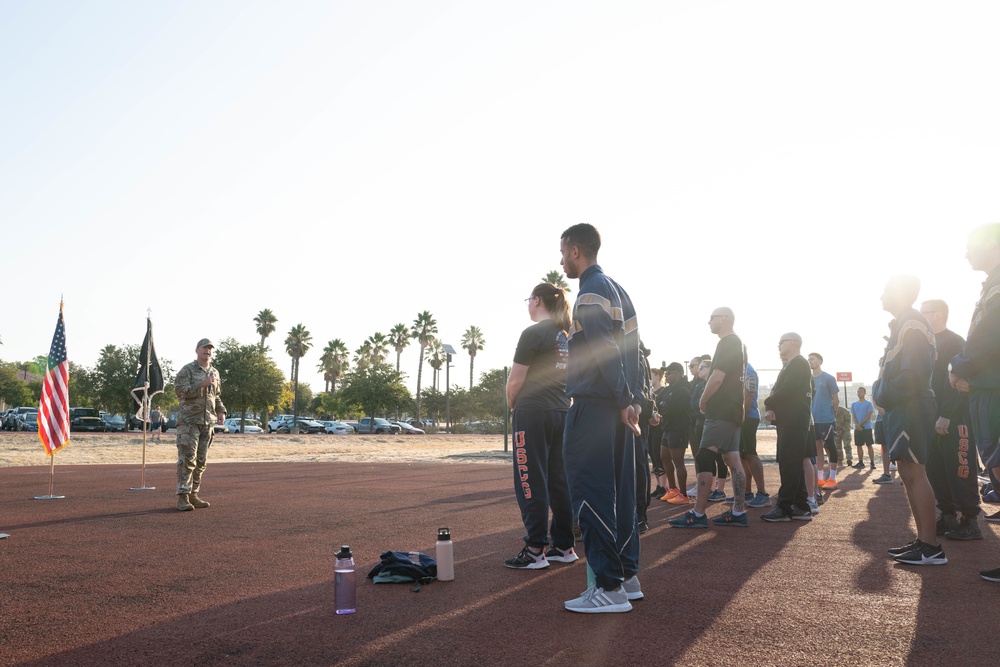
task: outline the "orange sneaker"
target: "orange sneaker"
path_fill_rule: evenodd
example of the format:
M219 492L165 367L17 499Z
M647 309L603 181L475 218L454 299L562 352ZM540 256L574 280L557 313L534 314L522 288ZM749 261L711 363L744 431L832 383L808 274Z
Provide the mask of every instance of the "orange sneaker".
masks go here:
M680 493L678 488L672 487L667 489L666 493L659 499L662 501L668 501L672 498Z
M825 481L823 488L829 490L834 490L838 488L838 484L836 480L833 479L829 479Z
M681 505L692 504L692 501L688 497L688 496L682 493L678 493L666 501L671 504Z

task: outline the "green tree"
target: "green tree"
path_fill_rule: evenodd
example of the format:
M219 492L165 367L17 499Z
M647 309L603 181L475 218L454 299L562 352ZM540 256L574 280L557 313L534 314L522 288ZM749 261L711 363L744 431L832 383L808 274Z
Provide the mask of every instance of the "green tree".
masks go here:
M346 372L349 365L348 359L349 355L348 350L344 342L338 338L329 341L324 348L319 369L323 371L324 375L324 379L328 384L327 392L331 394L335 393L338 379Z
M405 348L409 345L411 338L410 329L403 323L399 323L390 330L388 336L389 344L393 347L396 353L396 371L400 372L400 363L401 355Z
M277 321L276 317L270 309L264 308L254 318L257 333L261 336L261 340L260 345L261 349L265 349L266 338L275 331L275 326Z
M294 385L294 392L295 398L293 404L293 423L297 421L299 401L299 368L301 357L305 355L312 346L311 334L301 323L296 325L290 330L285 342L287 353L291 356L293 361L292 372L292 381Z
M221 342L215 356L213 365L217 367L223 380L222 391L223 399L229 409L243 415L249 412L263 412L279 403L285 378L278 366L266 353L263 347L256 344L242 345L232 338L227 338ZM241 422L241 433L244 428Z
M462 347L467 350L470 356L469 391L472 391L474 383L473 381L474 375L474 363L477 352L484 349L485 339L480 329L476 326L470 326L463 335L462 340Z
M571 290L563 274L557 270L553 270L548 272L542 280L542 282L547 282L555 286L563 289L570 293Z
M98 406L109 412L126 415L135 413L138 407L131 395L139 360L139 345L124 345L120 347L110 344L102 348L97 363L92 371Z
M356 370L347 376L347 385L342 391L343 400L360 406L372 420L378 415L387 414L410 403L412 398L403 383L400 374L386 364L382 364Z
M422 369L424 361L424 355L426 348L437 333L437 324L430 312L426 310L418 314L411 327L410 333L412 338L416 339L420 346L416 392L416 405L415 416L419 421L421 413L421 391Z
M370 344L371 352L371 361L372 365L378 365L385 364L390 345L389 338L380 332L376 332L365 341Z
M30 393L26 383L20 377L20 369L18 363L8 362L0 362L0 397L8 407L12 407L27 406L30 399Z
M493 369L482 374L479 382L470 393L473 401L476 419L502 420L505 414L506 402L505 382L502 369Z
M90 370L71 361L69 363L69 371L68 390L70 406L75 407L94 407L97 399L96 387Z

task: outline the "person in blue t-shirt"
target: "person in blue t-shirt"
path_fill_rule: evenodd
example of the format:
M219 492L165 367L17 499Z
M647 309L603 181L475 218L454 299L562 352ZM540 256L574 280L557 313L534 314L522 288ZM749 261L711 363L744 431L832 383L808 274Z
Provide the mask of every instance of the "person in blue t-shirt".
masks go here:
M817 485L818 489L837 489L836 477L839 460L835 442L835 432L836 412L839 406L839 390L835 378L822 370L823 356L814 352L808 355L808 362L812 371L813 379L812 414L815 427ZM829 458L829 479L824 478L824 450Z
M858 400L851 404L851 411L854 423L854 433L858 454L858 462L855 467L859 469L865 469L863 447L867 446L871 470L875 469L873 444L874 446L873 423L873 418L875 411L873 404L866 399L866 387L859 387L857 391Z
M745 495L747 506L753 508L770 506L770 496L766 493L763 466L757 451L757 430L760 423L760 412L758 404L758 375L749 361L746 365L744 388L745 416L741 427L740 444L740 456L746 479L748 480ZM756 494L750 493L750 482L751 478L756 486L757 490Z

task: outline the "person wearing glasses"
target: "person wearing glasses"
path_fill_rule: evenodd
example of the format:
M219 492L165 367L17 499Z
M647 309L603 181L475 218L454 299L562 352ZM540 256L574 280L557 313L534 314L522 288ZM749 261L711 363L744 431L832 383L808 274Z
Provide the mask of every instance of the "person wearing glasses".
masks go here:
M530 319L535 323L523 331L518 342L506 388L507 402L513 413L512 420L515 450L513 465L515 494L526 530L525 545L518 555L505 561L505 566L514 569L539 569L548 567L550 561L570 563L579 559L574 550L573 517L566 478L562 444L565 417L571 403L565 393L570 317L565 290L544 281L535 287L526 302ZM552 513L551 528L549 522L550 508Z

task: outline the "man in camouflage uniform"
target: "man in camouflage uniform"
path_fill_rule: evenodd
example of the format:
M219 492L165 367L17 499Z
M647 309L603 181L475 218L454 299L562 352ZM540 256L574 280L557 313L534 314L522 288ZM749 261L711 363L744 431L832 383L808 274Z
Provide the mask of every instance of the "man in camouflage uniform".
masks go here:
M178 511L188 511L196 508L206 508L211 505L198 497L202 475L207 465L207 455L214 433L214 424L224 422L226 414L226 409L220 398L220 378L211 363L214 345L210 339L201 339L196 346L197 359L183 367L176 377L174 389L180 403L177 418L177 446L178 450L177 473Z
M835 440L840 460L846 460L849 467L853 465L851 446L852 416L850 410L841 405L837 408L835 426Z

